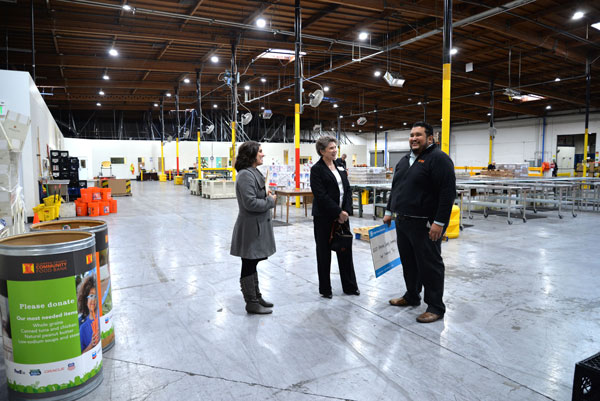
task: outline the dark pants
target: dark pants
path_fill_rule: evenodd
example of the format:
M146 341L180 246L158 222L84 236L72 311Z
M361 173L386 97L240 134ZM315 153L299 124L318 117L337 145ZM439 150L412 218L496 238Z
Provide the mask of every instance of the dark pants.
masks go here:
M256 268L259 261L264 260L267 258L257 259L248 259L242 258L242 265L241 274L240 278L242 278L252 275L257 272Z
M441 255L441 239L435 242L430 240L428 234L427 219L419 219L396 217L397 242L401 260L405 282L407 290L403 297L410 303L419 303L421 288L424 287L424 300L428 305L427 312L444 315L445 311L445 306L442 300L443 296L445 267Z
M319 285L319 293L323 295L327 295L332 293L330 277L331 253L331 249L329 243L333 221L331 217L314 216L314 234L316 245ZM351 247L343 252L336 252L340 273L343 291L347 293L352 293L358 289L354 269L352 253Z

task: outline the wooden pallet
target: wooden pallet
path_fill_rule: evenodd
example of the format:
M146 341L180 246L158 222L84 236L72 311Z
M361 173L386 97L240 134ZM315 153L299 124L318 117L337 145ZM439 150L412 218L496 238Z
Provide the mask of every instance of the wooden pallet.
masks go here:
M374 228L378 226L368 226L364 227L359 227L352 229L355 234L355 238L358 239L369 242L369 230Z

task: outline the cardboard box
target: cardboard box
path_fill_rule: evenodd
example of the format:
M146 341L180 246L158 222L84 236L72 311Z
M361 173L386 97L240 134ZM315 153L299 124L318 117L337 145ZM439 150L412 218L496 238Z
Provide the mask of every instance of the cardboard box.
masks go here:
M111 188L111 196L116 196L131 195L131 185L130 180L126 179L103 179L105 180L100 180L97 186L103 188Z

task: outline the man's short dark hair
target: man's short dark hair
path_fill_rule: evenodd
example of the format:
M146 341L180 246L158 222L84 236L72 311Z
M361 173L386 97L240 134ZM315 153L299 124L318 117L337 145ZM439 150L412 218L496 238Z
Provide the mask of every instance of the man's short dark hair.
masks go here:
M423 121L418 121L413 124L412 128L419 127L423 127L425 130L427 136L429 136L433 135L433 130L431 126L427 123Z

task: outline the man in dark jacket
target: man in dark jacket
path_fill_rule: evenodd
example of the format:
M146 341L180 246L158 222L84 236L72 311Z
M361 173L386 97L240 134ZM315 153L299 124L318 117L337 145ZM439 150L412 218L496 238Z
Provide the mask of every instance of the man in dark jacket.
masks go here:
M456 182L453 161L429 139L433 134L432 126L423 122L417 122L412 127L409 139L411 153L400 160L395 167L391 194L389 198L383 222L389 225L393 218L392 214L396 215L397 244L402 262L406 291L402 297L390 299L390 304L397 306L419 306L421 287L424 287L424 299L428 306L426 311L417 317L417 322L428 323L444 318L445 306L443 302L444 274L445 268L441 254L441 239L449 221L456 193Z

